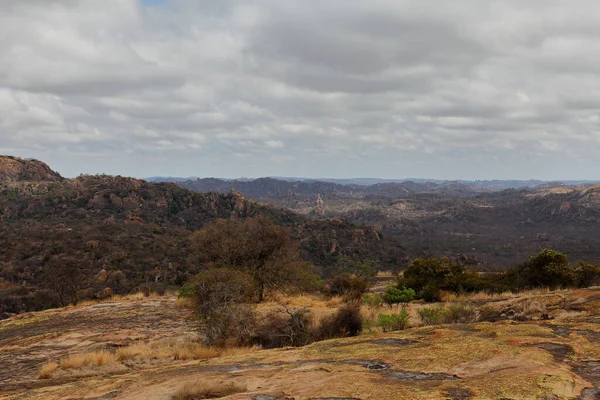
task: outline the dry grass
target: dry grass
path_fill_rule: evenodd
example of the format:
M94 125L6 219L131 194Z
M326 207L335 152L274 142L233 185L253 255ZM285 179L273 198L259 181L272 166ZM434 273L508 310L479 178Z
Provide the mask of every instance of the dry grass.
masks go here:
M167 291L162 295L155 292L150 292L150 295L147 297L141 292L132 293L123 295L117 294L104 299L93 299L83 300L79 302L75 305L70 305L66 308L76 308L94 305L107 302L116 302L133 301L147 299L155 299L173 297L177 296L177 292L171 291Z
M51 378L53 373L58 369L58 364L57 364L53 362L48 362L44 364L43 364L39 372L39 379L49 379Z
M342 297L334 297L330 298L326 296L319 294L286 295L281 293L270 293L268 299L270 300L257 305L257 312L261 315L266 315L270 313L276 312L285 308L297 310L298 309L306 309L310 311L310 317L314 323L318 324L323 319L334 313L343 303Z
M218 357L225 351L219 348L208 347L200 343L189 341L162 340L151 343L138 343L117 349L116 354L116 358L120 361L132 359L148 360L153 359L166 359L170 358L174 360L193 360L208 359Z
M184 360L193 359L197 360L202 359L207 359L219 357L221 353L218 349L205 346L193 343L185 343L176 346L172 348L173 356L174 360Z
M172 396L172 400L194 400L218 398L246 391L246 388L238 384L222 382L213 382L206 380L201 380L185 384Z
M132 345L124 347L118 348L115 354L118 361L128 360L136 357L140 357L146 359L153 358L153 350L150 345L142 343L137 343Z
M73 369L80 368L84 366L95 366L99 367L116 361L117 359L116 355L111 352L102 350L102 351L83 353L71 355L66 358L61 360L60 365L60 369Z
M71 355L61 360L59 365L62 370L70 370L93 366L100 367L106 364L119 363L129 368L143 367L148 361L157 360L164 362L182 360L204 360L219 357L235 356L249 353L259 350L261 347L232 347L224 348L208 347L200 343L190 340L164 339L149 343L135 343L131 345L119 348L115 352L103 351L91 352ZM47 363L40 371L40 376L50 374L59 366L53 363ZM51 370L50 364L55 365L55 369Z
M488 302L509 300L515 298L520 298L530 296L535 296L546 295L553 292L545 287L544 289L536 289L520 292L513 292L507 291L500 293L479 292L473 293L463 293L457 294L450 292L442 292L442 302L449 303L453 303Z
M193 305L193 299L192 299L188 297L177 297L176 302L177 307L186 309L187 308L191 308Z

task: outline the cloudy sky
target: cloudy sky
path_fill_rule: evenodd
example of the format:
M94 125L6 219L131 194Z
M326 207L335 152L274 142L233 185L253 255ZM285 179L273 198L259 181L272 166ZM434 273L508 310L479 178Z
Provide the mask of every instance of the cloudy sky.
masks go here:
M142 177L155 175L239 177L277 176L475 179L599 179L600 161L600 6L597 1L509 0L505 1L283 0L1 0L0 5L0 153L42 159L67 177L83 173L108 173Z

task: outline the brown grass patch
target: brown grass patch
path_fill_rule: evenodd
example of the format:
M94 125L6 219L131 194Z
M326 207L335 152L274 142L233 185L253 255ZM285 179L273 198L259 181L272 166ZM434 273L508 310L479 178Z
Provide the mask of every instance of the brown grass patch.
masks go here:
M218 398L246 391L246 388L238 384L221 382L213 382L206 380L201 380L185 384L172 396L172 400L194 400Z
M64 370L65 369L71 369L80 368L88 365L95 366L99 367L109 363L115 362L117 358L114 353L107 351L102 350L102 351L84 353L71 355L64 359L60 363L60 368Z
M106 364L118 363L130 368L142 367L147 361L158 360L165 362L179 360L204 360L219 357L235 356L257 351L261 347L231 347L225 348L209 347L191 340L165 339L149 343L135 343L124 347L118 348L115 352L103 351L75 354L69 356L61 360L59 364L62 370L79 369L90 366L100 367Z
M442 292L441 298L442 302L459 303L465 303L475 302L479 303L488 302L500 301L524 297L546 295L552 292L550 289L544 288L535 289L519 292L513 292L507 291L500 293L491 293L483 291L472 293L462 293L458 294L450 292Z
M141 343L137 343L124 347L118 348L115 353L117 360L121 361L134 358L138 356L145 359L153 358L153 351L151 347L147 344Z
M53 362L48 362L44 364L43 364L39 372L39 379L49 379L51 378L53 373L58 369L58 364L57 364Z

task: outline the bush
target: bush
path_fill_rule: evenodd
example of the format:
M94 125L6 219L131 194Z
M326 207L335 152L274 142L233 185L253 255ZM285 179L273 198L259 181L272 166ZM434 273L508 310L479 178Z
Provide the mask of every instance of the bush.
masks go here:
M579 266L575 272L576 274L577 286L581 288L595 286L600 285L600 266L594 263L590 262L581 262Z
M426 325L437 325L441 323L443 316L442 312L442 308L438 306L431 306L429 307L423 307L422 309L418 310L418 314L422 321Z
M383 297L383 301L387 304L391 306L392 304L407 303L415 299L417 293L411 288L402 287L400 288L393 286L389 286L385 288L385 293Z
M358 300L362 298L368 287L367 283L364 279L354 276L345 274L336 276L330 280L328 294L335 296L341 296L348 301Z
M362 329L363 321L360 311L360 304L356 302L344 305L334 314L322 320L322 321L318 329L317 337L319 340L323 340L333 338L355 336L359 335Z
M450 324L455 323L472 323L477 321L477 312L475 308L467 305L453 304L447 308L442 311L442 323Z
M461 292L465 291L470 292L487 289L489 286L489 282L479 275L476 271L471 268L466 268L462 265L457 263L453 263L447 258L436 259L432 258L428 259L420 258L412 261L399 280L398 288L403 286L413 288L419 297L429 301L439 301L440 293L441 290L456 292Z
M436 286L432 284L427 286L420 291L420 297L427 302L438 302L442 301L442 290Z
M252 304L255 294L255 288L251 277L241 271L217 268L201 272L193 278L189 285L193 289L186 289L186 293L193 293L194 309L198 318L202 325L207 345L221 345L230 339L242 344L249 336L254 323L254 309Z
M545 287L550 288L566 287L573 286L576 280L576 274L574 269L572 268L566 255L562 253L548 249L542 250L538 255L532 257L527 261L514 267L506 273L507 284L516 289L521 289Z
M289 229L277 225L269 219L258 217L238 220L232 219L222 219L214 221L192 235L190 260L204 267L214 267L234 269L246 272L255 285L257 298L259 302L263 301L265 292L269 290L276 290L309 285L315 281L313 274L309 272L313 267L302 259L298 245L291 237Z
M308 310L304 309L300 310L290 310L286 308L267 315L261 324L257 327L252 340L253 344L259 344L264 348L275 348L291 346L299 347L313 342L313 335L310 321L308 317Z
M383 332L387 332L399 330L403 330L407 328L409 318L407 310L403 308L400 313L396 314L379 314L379 326L382 328Z

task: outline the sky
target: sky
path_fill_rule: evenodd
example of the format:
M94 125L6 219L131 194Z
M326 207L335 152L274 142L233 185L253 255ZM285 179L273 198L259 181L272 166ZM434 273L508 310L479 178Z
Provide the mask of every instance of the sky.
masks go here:
M40 159L67 177L85 173L103 173L142 177L152 176L249 177L269 176L470 179L599 179L600 159L600 4L596 1L513 0L497 1L312 0L292 1L270 0L1 0L0 5L0 153Z

